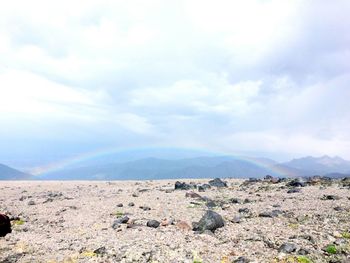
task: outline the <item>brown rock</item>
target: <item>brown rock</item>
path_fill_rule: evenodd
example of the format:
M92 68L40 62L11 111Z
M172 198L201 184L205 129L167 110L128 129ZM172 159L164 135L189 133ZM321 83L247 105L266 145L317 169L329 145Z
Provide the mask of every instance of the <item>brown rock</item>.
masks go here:
M192 228L187 222L183 221L179 221L176 223L176 227L183 231L191 231L192 229Z

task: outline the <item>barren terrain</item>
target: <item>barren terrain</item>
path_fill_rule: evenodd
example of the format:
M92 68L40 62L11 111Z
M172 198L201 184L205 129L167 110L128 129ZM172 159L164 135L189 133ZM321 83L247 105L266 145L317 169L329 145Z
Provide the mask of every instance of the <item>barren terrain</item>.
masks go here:
M174 190L175 180L143 181L115 181L111 182L91 181L0 181L0 212L9 215L12 220L13 232L0 240L0 262L181 262L302 262L350 262L350 192L348 182L337 180L316 180L305 185L289 184L290 180L284 181L262 180L257 182L232 179L226 179L227 187L203 187L202 192L191 186L207 184L209 179L200 180L180 180L193 185L184 184L184 189ZM212 231L203 229L194 232L192 223L199 221L208 209L220 214L224 221L224 226ZM158 225L148 220L156 220L162 224Z

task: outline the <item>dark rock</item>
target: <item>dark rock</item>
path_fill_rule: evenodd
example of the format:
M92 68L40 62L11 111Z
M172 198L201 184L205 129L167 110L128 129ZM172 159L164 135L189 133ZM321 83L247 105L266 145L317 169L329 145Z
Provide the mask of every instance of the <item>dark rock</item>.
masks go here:
M250 203L254 202L253 201L247 198L245 198L243 202L245 204Z
M341 198L339 196L333 195L325 195L320 199L323 200L338 200Z
M251 261L245 257L242 256L237 259L232 262L234 263L248 263Z
M224 221L221 215L211 210L208 210L203 216L198 223L199 224L194 226L197 226L192 230L197 231L204 232L205 230L209 230L213 232L218 228L220 228L224 226Z
M288 194L293 193L297 193L301 192L300 188L291 188L293 189L289 189L287 192Z
M113 230L114 229L117 229L118 228L120 224L125 224L129 221L129 217L128 216L124 216L124 217L119 218L114 221L112 225Z
M338 211L343 211L344 209L340 206L335 207L333 208L334 210L340 212Z
M232 198L228 200L230 201L230 202L234 204L239 204L243 202L239 199L237 198Z
M143 210L143 211L147 211L151 210L151 208L147 206L140 206L139 208Z
M280 210L272 210L274 211L269 211L263 212L259 214L259 217L266 217L270 218L277 217L281 214L282 214L284 213Z
M123 207L123 205L124 204L121 203L117 204L117 207Z
M51 202L55 201L54 200L53 198L47 198L44 202L43 200L43 204Z
M160 224L161 223L156 220L150 220L147 222L147 226L150 227L154 228L158 228Z
M269 181L273 179L273 176L269 175L266 175L264 178L265 181Z
M105 247L101 247L93 251L95 254L99 255L103 255L107 253L107 251Z
M199 222L192 222L192 228L195 232L196 231L199 229Z
M136 205L132 202L131 202L127 205L130 207L132 207Z
M202 184L201 187L205 190L211 189L211 186L208 184Z
M185 183L186 182L181 182L177 181L175 184L175 190L189 190L193 188L193 185Z
M12 232L10 220L8 216L3 214L0 214L0 237L3 237Z
M202 186L198 186L198 191L201 192L205 192L205 188Z
M297 248L295 244L291 243L286 243L282 244L279 248L278 251L284 253L291 253L295 251L296 251Z
M48 197L53 198L62 197L63 195L63 193L61 192L49 192L47 195Z
M286 184L286 186L291 187L305 187L306 185L305 180L304 182L301 178L298 178L294 179Z
M250 209L246 208L241 208L237 211L240 213L250 213Z
M32 200L31 200L26 204L31 205L35 205L35 202Z
M222 187L227 187L227 183L223 181L219 178L215 178L215 179L209 181L209 185L212 186L221 188Z
M138 192L141 193L147 192L151 190L149 189L145 189L147 188L143 189L139 189Z
M350 177L346 177L341 180L341 185L344 187L350 187Z

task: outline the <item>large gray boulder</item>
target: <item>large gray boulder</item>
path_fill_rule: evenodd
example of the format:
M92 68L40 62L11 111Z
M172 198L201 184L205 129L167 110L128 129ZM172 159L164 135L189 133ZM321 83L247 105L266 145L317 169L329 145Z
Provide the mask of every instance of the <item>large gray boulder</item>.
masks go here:
M196 231L204 232L205 230L209 230L213 232L218 228L220 228L224 226L224 221L221 215L211 210L208 210L203 216L198 223L194 223L193 226L193 230Z

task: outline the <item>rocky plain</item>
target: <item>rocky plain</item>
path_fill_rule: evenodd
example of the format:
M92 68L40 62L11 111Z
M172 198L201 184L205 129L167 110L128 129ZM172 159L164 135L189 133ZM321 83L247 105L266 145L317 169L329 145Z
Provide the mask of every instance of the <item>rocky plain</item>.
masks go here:
M268 176L263 179L223 179L131 181L0 181L0 211L11 219L12 232L0 238L0 262L133 262L174 263L178 262L209 263L283 262L288 263L333 262L350 262L350 178L336 179L321 177L313 177L305 179L282 179Z

